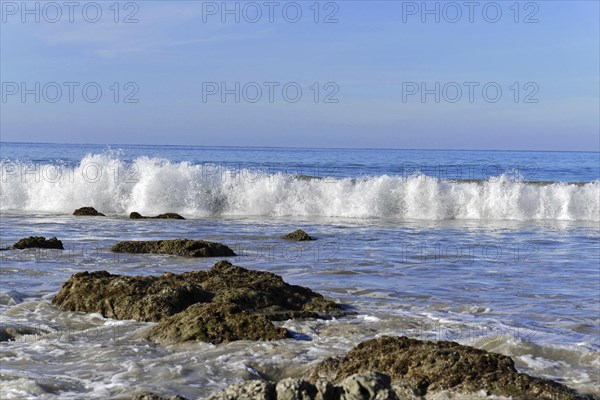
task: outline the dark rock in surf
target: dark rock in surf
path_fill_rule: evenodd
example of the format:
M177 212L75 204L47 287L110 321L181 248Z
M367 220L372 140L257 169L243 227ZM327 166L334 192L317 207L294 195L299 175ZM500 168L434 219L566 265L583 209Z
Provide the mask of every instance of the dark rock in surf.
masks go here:
M111 251L119 253L150 253L175 255L189 257L223 257L236 255L230 248L222 244L200 240L178 239L173 240L141 241L125 241L117 243L111 247Z
M131 276L113 275L105 271L76 273L66 282L51 302L64 310L101 313L105 317L120 319L133 319L141 321L161 321L148 336L153 340L164 342L191 340L204 340L213 343L219 343L237 340L281 339L289 336L285 329L276 328L271 321L295 318L328 318L342 314L341 306L324 298L319 294L305 287L287 284L280 276L269 272L248 270L225 261L219 261L209 271L194 271L178 275L167 273L160 276Z
M262 341L284 339L290 336L286 329L277 327L263 315L244 311L238 305L223 303L212 303L210 304L194 304L183 311L163 320L156 326L152 328L148 336L152 340L159 343L175 343L192 340L198 340L214 344L225 343L240 340L264 340Z
M197 271L184 273L182 276L199 285L205 290L214 294L213 302L234 304L247 311L257 311L265 315L271 320L284 320L294 318L315 318L342 315L341 306L331 301L327 300L321 295L306 287L287 284L280 276L270 272L249 270L232 264L226 261L219 261L208 271Z
M42 236L32 236L25 238L21 239L14 244L10 249L25 249L32 248L53 249L57 249L64 250L63 243L55 237L47 239Z
M6 327L2 326L1 328L0 326L0 342L9 341L11 341L15 340L15 336L12 330L8 327Z
M81 207L83 208L76 209L73 213L73 215L78 216L106 216L102 213L98 212L95 208L91 207Z
M173 219L184 220L186 219L182 216L178 214L174 213L164 213L153 217L143 216L140 213L136 212L131 212L129 216L130 219Z
M164 213L153 217L149 217L152 219L175 219L184 220L186 219L182 216L178 214L174 213Z
M187 400L187 398L177 395L167 398L166 397L162 397L153 393L149 392L144 392L139 394L132 398L132 400Z
M338 383L354 374L372 371L378 371L389 375L393 382L409 388L418 395L445 390L457 391L463 393L473 393L483 390L492 394L520 399L567 400L592 399L554 381L538 378L519 372L515 369L513 360L509 357L452 342L442 341L436 342L422 341L405 337L382 337L361 343L343 357L328 358L309 371L308 380L312 382L322 378Z
M38 327L34 326L28 326L24 324L18 323L20 324L2 323L0 326L0 342L7 341L13 341L18 339L25 335L41 335L49 333Z
M304 231L300 229L297 230L281 237L284 239L294 241L305 241L316 240L310 236Z
M191 305L197 303L209 302L213 295L192 282L179 275L168 273L158 276L131 276L115 275L102 271L77 273L71 276L51 302L64 310L86 312L97 312L107 318L122 319L132 319L140 321L156 321L184 310Z

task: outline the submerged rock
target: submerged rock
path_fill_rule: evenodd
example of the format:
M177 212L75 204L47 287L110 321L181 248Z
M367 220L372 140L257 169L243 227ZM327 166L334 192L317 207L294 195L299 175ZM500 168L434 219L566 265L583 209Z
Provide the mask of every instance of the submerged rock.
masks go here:
M83 208L76 209L73 213L73 215L78 216L106 216L102 213L98 212L95 208L91 207L81 207Z
M119 242L111 247L111 251L119 253L147 253L166 254L190 257L212 257L235 256L236 254L228 247L222 244L200 240L178 239L173 240L141 241L127 241Z
M0 326L0 342L7 341L13 341L18 339L25 335L41 335L49 333L39 328L34 326L29 326L22 324L18 324L2 323Z
M182 216L178 214L174 213L164 213L153 217L143 216L140 213L136 212L131 212L129 216L130 219L177 219L182 220L186 219Z
M343 357L326 359L308 372L308 380L314 382L322 377L337 384L353 374L374 371L382 372L390 376L392 381L411 388L414 393L418 395L450 389L461 392L472 393L483 390L492 394L520 399L561 400L592 399L554 381L533 377L519 372L515 369L513 360L509 357L462 345L452 342L442 341L436 342L422 341L405 337L382 337L361 343Z
M178 395L173 396L168 398L160 396L150 392L145 392L139 394L132 398L132 400L187 400L186 398Z
M133 276L113 275L105 271L76 273L64 285L51 302L64 310L101 313L105 317L120 319L133 319L141 321L161 321L149 334L149 338L159 342L176 342L188 340L199 340L216 343L238 340L267 340L282 339L289 336L286 330L274 326L271 321L293 318L328 317L341 314L341 306L306 288L287 284L280 276L269 272L248 270L225 261L219 261L209 271L194 271L178 275L169 273L158 276Z
M295 241L306 241L315 240L304 231L300 229L282 236L283 239Z
M57 249L64 250L63 243L55 237L47 239L42 236L32 236L25 238L21 239L14 244L11 248L14 249L40 248L47 249Z
M290 336L286 329L276 327L265 316L245 311L233 304L226 304L212 303L210 304L194 304L183 311L163 320L156 326L151 329L148 338L156 342L163 343L174 343L191 340L198 340L215 344L240 340L273 340L284 339Z

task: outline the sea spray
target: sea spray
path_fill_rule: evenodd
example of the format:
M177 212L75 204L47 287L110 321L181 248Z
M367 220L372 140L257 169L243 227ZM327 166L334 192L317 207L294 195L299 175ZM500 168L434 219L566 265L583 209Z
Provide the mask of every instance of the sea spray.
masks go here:
M105 213L124 214L134 211L151 214L169 211L193 217L216 216L304 216L358 218L385 218L438 220L461 219L484 220L551 220L600 221L600 181L581 184L558 182L527 182L505 174L478 181L452 181L420 174L409 176L382 175L356 178L309 177L248 167L225 167L215 164L194 164L187 162L172 162L163 158L139 157L131 162L122 161L116 152L89 154L72 166L59 163L39 164L7 160L0 161L0 210L69 213L80 206L92 206Z

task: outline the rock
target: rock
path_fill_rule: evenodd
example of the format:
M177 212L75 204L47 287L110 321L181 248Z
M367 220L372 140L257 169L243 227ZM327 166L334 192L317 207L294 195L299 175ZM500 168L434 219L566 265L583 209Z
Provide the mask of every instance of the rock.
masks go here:
M263 315L259 315L241 310L237 305L229 304L210 303L212 304L194 304L183 311L163 320L156 326L152 328L149 334L149 339L159 343L176 343L191 340L198 340L214 344L225 343L240 340L278 340L290 337L286 329L276 327Z
M312 400L317 398L321 399L325 398L323 393L318 393L318 390L316 386L304 380L291 378L287 378L280 381L276 384L276 396L277 400ZM325 386L330 391L326 394L329 396L333 395L333 385Z
M145 219L148 218L143 216L137 212L131 212L129 216L130 219Z
M390 384L390 376L378 373L352 375L346 379L338 387L325 380L318 380L316 385L302 379L286 378L275 384L269 382L254 380L232 385L215 396L210 397L210 400L242 400L259 399L282 400L399 400Z
M149 392L145 392L139 394L132 398L132 400L187 400L186 398L178 395L173 396L168 398L162 397L153 393Z
M0 326L0 342L7 341L13 341L18 339L25 335L42 335L48 333L48 332L34 326L29 326L22 324L8 324L2 323Z
M309 381L313 382L320 378L325 378L337 384L353 374L375 371L382 372L390 376L393 381L411 387L415 394L424 395L428 393L450 389L462 392L471 393L483 390L499 396L512 396L516 399L565 400L592 399L578 394L571 389L554 381L533 377L519 372L515 369L513 360L508 357L452 342L442 341L436 342L422 341L405 337L383 337L361 343L343 357L325 359L308 373Z
M64 250L63 243L55 237L48 239L42 236L33 236L21 239L12 246L12 249L42 248L47 249L57 249Z
M147 253L166 254L190 257L214 257L235 256L236 254L228 247L222 244L199 240L179 239L173 240L143 241L127 241L119 242L111 247L111 251L119 253Z
M272 383L258 380L250 380L240 383L231 385L221 392L209 398L211 400L276 400L275 386Z
M210 270L187 272L179 275L168 273L158 276L133 276L113 275L105 271L75 273L62 287L51 302L64 310L101 313L105 317L119 319L134 319L140 321L161 321L148 336L153 340L161 342L172 342L190 340L200 340L217 343L239 340L268 340L281 339L289 336L286 330L275 327L271 321L293 318L329 317L342 314L341 306L304 287L286 284L280 276L264 271L253 271L233 265L226 261L219 261Z
M325 299L319 294L306 287L287 284L280 276L270 272L249 270L232 264L227 261L219 261L208 271L198 271L183 273L185 278L197 283L205 290L215 294L212 302L232 303L247 311L259 311L267 316L271 320L284 320L292 318L308 318L325 317L333 315L341 315L341 306Z
M178 214L174 213L165 213L152 217L149 218L156 219L177 219L184 220L186 219L182 216Z
M12 330L8 327L0 326L0 342L9 341L15 340L15 336Z
M341 387L340 400L398 400L397 395L391 387L391 381L389 376L375 372L376 373L360 374L351 375L342 382L340 386Z
M178 214L174 213L165 213L152 217L143 216L140 214L136 212L131 212L129 218L132 219L175 219L184 220L186 219L182 216Z
M98 212L95 208L91 207L81 207L83 208L76 209L73 214L73 215L78 216L106 216L102 213Z
M332 383L324 379L316 379L315 386L317 390L317 393L314 400L334 400L337 396L339 394L339 390L336 389Z
M213 295L181 276L167 273L159 277L153 276L133 276L113 275L105 271L75 273L71 276L51 302L64 310L101 313L104 317L118 319L132 319L140 321L156 321L184 310L192 304L210 301Z
M281 237L283 238L283 239L295 241L306 241L315 240L310 236L304 231L300 229L297 230Z

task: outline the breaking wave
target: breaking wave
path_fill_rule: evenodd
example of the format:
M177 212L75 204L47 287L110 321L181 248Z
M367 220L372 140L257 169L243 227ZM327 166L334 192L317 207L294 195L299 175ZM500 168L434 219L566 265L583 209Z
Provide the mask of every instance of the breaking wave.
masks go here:
M136 211L147 214L175 212L190 216L312 216L358 218L388 218L436 220L455 219L498 220L551 220L600 221L600 181L578 184L560 182L538 183L526 182L503 175L483 181L448 181L424 175L414 175L409 177L384 175L361 178L317 178L211 164L176 163L162 158L139 157L132 162L123 161L111 153L86 155L75 167L53 162L42 164L5 160L1 161L0 210L69 213L80 206L92 206L103 212L118 214Z

